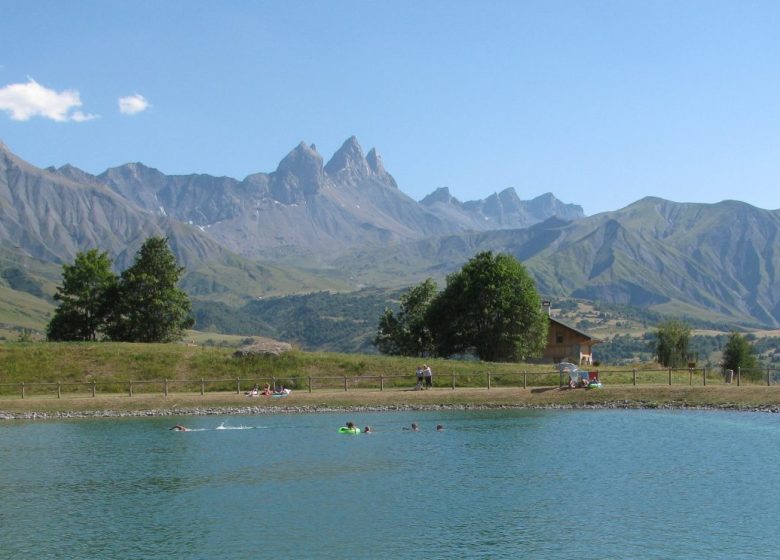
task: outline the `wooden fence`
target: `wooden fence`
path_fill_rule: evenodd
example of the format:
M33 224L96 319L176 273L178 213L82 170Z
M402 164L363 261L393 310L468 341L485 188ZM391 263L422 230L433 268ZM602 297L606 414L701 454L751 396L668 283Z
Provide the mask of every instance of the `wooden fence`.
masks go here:
M246 393L255 385L262 386L267 383L272 387L286 387L294 391L398 390L415 387L416 377L408 375L366 375L351 376L299 376L185 380L143 380L71 382L34 382L0 383L0 396L28 398L46 396L60 398L65 394L69 396L95 396L99 394L126 394L131 397L137 394L201 394L223 392ZM731 375L720 369L695 368L677 369L668 368L652 370L607 370L597 372L602 384L625 385L711 385L715 384L754 385L780 385L780 370L771 368L746 371L738 370ZM520 372L512 373L438 374L434 376L434 387L454 390L458 388L530 387L566 386L570 375L558 371L544 372Z

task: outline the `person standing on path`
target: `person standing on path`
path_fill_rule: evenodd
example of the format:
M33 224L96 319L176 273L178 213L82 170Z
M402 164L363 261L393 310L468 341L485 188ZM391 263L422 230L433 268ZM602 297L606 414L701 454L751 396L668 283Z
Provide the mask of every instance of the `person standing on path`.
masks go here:
M429 365L426 364L424 367L424 372L426 390L428 388L432 388L432 371Z

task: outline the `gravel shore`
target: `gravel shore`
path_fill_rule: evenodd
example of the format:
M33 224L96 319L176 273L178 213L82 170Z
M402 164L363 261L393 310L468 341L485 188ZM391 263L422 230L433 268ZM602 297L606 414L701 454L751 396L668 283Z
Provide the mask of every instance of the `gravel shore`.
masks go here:
M516 405L502 404L437 404L374 406L329 406L317 405L266 407L254 406L226 407L181 407L157 409L125 411L107 410L40 412L4 412L0 409L0 420L7 420L101 418L158 417L175 416L264 415L342 412L383 412L461 410L532 409L536 410L617 409L717 410L728 411L780 413L780 405L751 405L747 406L735 404L713 405L691 405L684 403L664 403L621 401L593 404L550 404L538 405L520 404Z

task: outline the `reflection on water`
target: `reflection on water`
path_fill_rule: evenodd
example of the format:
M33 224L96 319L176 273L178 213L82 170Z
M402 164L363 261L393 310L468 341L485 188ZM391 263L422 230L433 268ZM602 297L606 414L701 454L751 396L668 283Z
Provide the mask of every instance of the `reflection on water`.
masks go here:
M778 451L780 447L780 418L768 414L656 411L444 411L421 413L384 413L97 420L50 422L11 422L0 424L0 558L575 558L775 558L775 528L780 518ZM374 427L376 433L346 437L336 431L347 420ZM167 428L178 421L192 430L174 433ZM412 421L422 425L419 433L401 430ZM444 433L433 430L438 422L446 426Z

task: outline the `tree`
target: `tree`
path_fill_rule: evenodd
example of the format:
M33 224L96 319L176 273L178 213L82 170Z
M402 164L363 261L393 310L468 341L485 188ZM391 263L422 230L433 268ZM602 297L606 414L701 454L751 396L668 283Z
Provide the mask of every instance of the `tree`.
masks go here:
M459 272L448 275L446 287L430 305L427 322L434 336L437 352L441 355L472 353L484 361L515 361L529 357L541 355L546 343L548 324L548 319L541 306L541 301L532 278L520 262L512 256L504 254L493 255L491 251L476 254Z
M187 294L176 287L185 268L179 266L168 246L168 239L161 237L151 237L145 241L135 258L134 264L122 273L118 284L111 294L115 304L109 317L108 334L112 340L132 342L169 342L180 339L183 335L184 330L192 326L194 322L190 314L191 305Z
M687 365L688 359L688 346L691 333L690 326L678 320L672 319L659 324L655 339L656 354L661 365L674 368Z
M431 355L434 351L433 338L426 322L426 315L430 304L437 295L437 284L429 278L417 286L410 288L400 299L400 308L397 316L389 309L385 309L383 316L380 318L378 331L373 343L381 353L390 355L421 356Z
M730 369L736 372L738 369L745 370L755 369L757 366L757 360L754 353L753 348L746 338L736 332L732 332L729 336L723 351L723 365L724 369ZM751 372L747 371L748 378Z
M106 297L116 284L117 278L111 269L111 260L106 252L99 253L95 248L85 252L78 253L72 265L63 265L63 283L58 287L54 298L60 303L47 327L47 339L55 341L87 341L96 340L99 333L104 329L107 312Z

